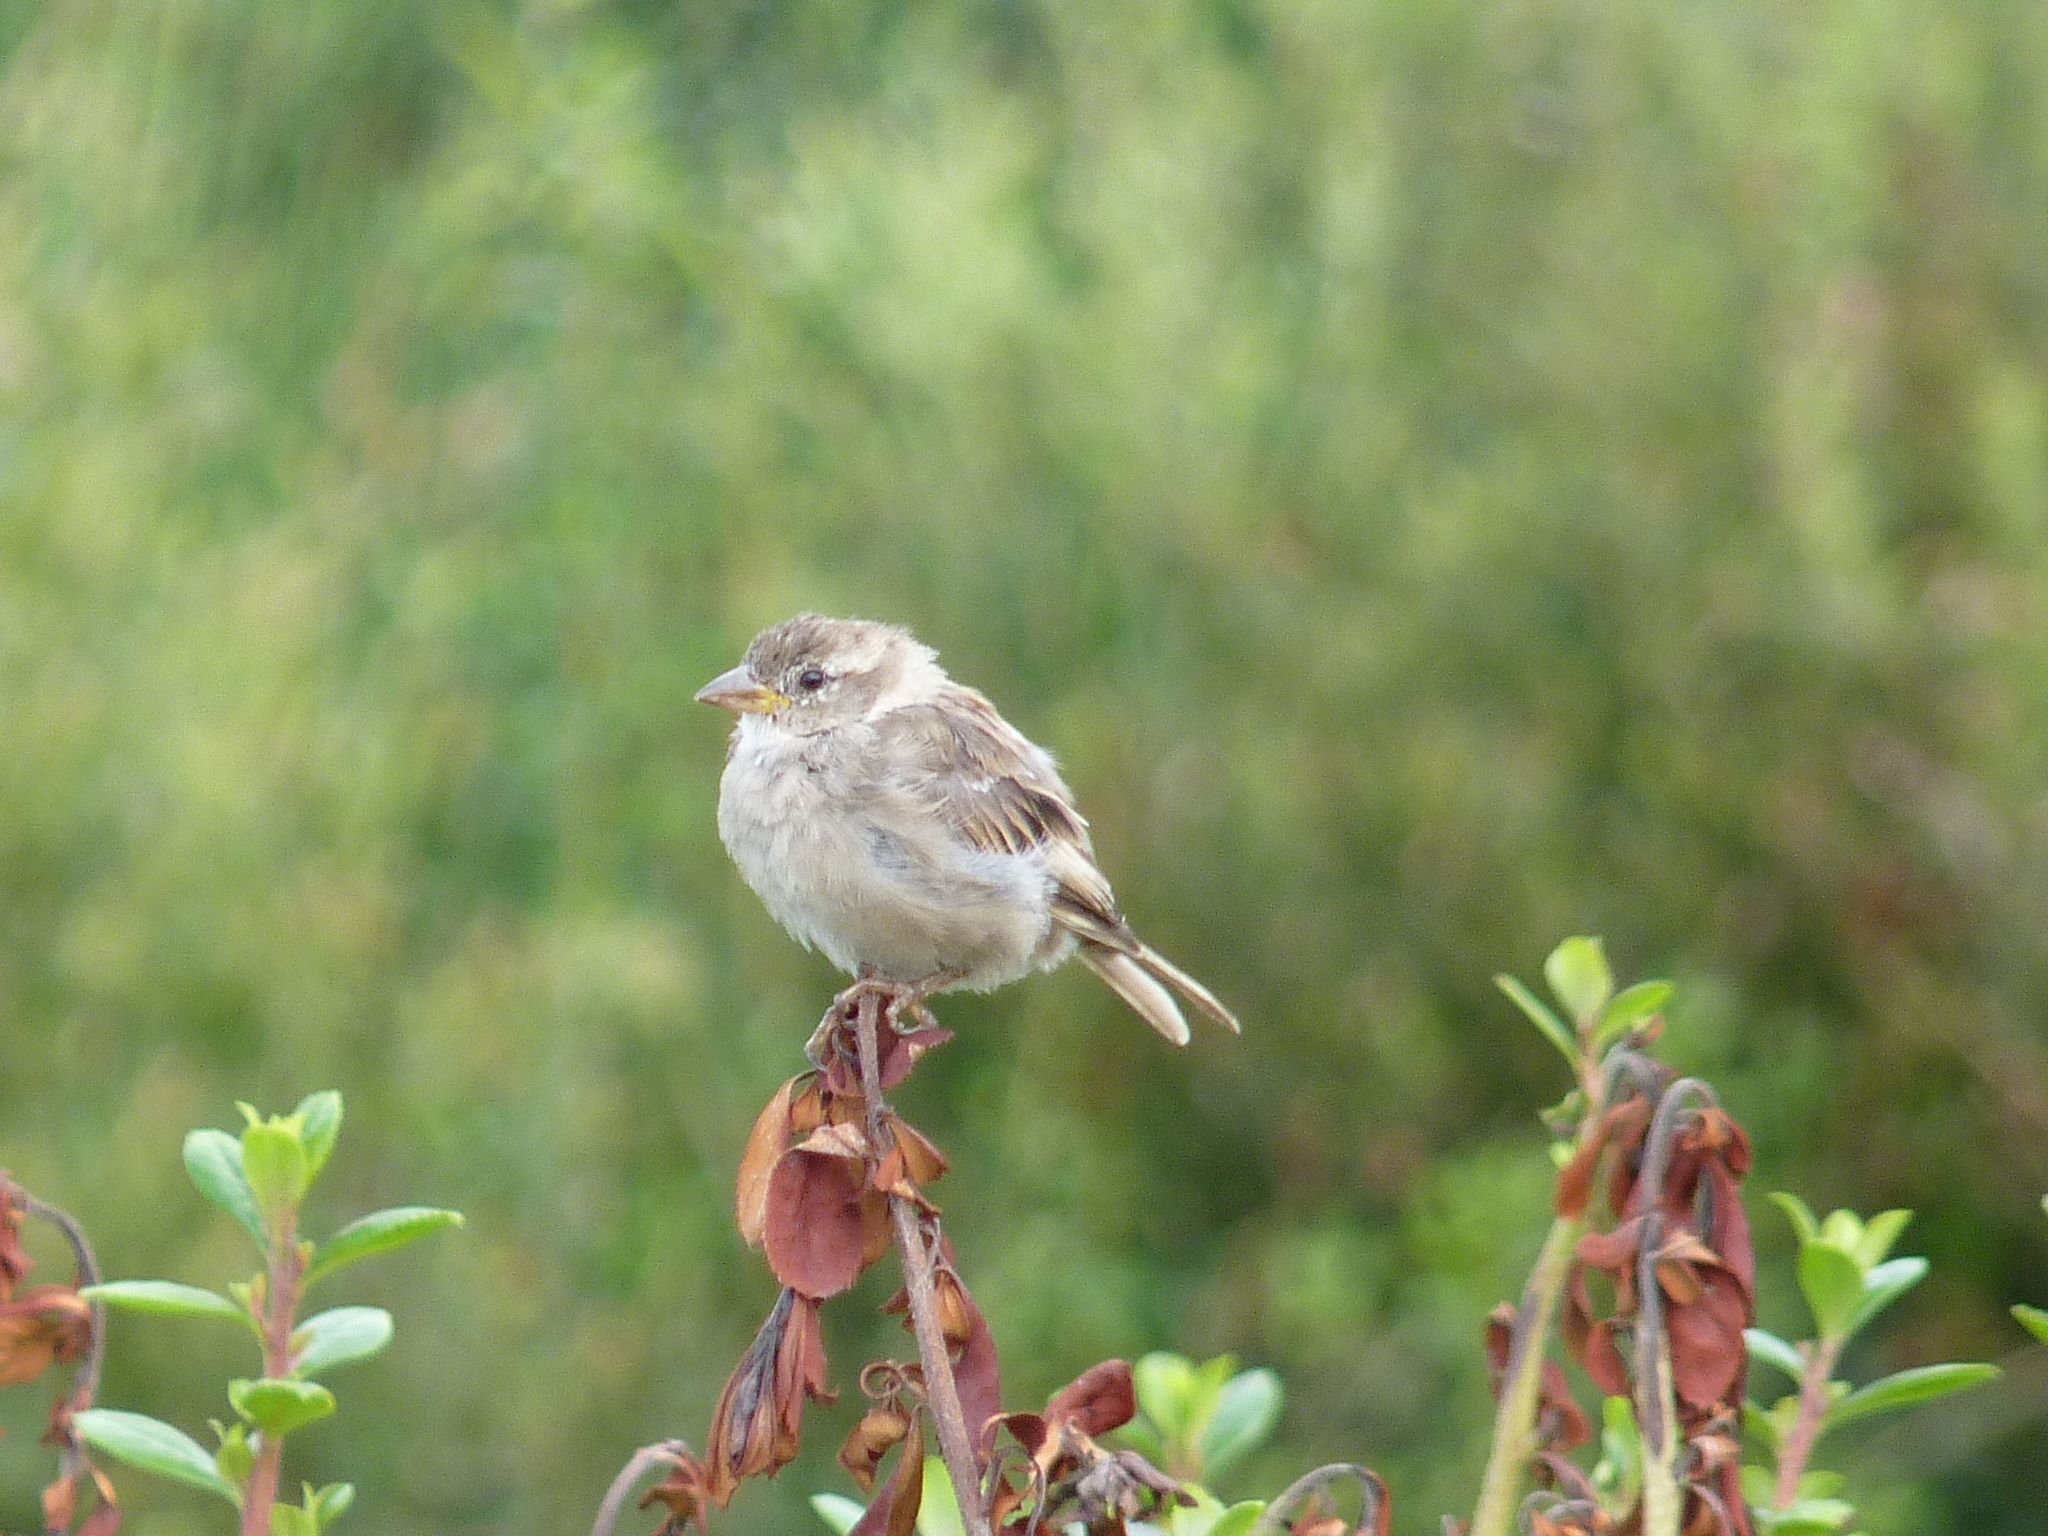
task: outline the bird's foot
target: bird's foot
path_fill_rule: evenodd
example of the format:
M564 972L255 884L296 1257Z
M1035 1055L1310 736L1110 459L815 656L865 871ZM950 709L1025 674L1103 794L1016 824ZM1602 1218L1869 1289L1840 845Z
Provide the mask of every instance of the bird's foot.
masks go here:
M879 1018L900 1035L938 1026L927 1004L928 998L963 979L966 972L948 969L906 983L865 971L837 997L805 1047L805 1055L813 1067L822 1068L835 1047L835 1037L854 1023L864 1000L871 997L879 1003Z

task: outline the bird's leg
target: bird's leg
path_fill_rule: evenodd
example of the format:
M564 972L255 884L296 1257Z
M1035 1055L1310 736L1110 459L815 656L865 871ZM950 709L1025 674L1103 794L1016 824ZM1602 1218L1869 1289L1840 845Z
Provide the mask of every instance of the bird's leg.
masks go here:
M832 1047L833 1036L856 1019L862 999L872 995L879 1001L882 1018L899 1033L906 1033L905 1020L910 1020L910 1029L936 1028L936 1022L926 1005L928 998L965 978L967 971L957 968L944 969L912 981L899 981L879 975L872 967L862 966L853 983L834 998L834 1002L805 1047L805 1055L813 1067L822 1067Z

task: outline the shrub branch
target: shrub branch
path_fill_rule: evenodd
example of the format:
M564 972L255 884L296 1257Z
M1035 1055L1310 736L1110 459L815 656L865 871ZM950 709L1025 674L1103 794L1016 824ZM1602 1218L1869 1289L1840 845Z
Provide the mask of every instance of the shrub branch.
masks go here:
M972 1434L965 1420L952 1363L938 1315L934 1279L935 1249L924 1241L918 1208L907 1197L889 1196L890 1214L903 1271L908 1305L925 1378L926 1400L936 1425L942 1455L952 1480L968 1536L992 1536ZM884 1001L873 989L861 993L855 1017L856 1039L870 1144L880 1153L889 1144L888 1112L881 1081L878 1024Z

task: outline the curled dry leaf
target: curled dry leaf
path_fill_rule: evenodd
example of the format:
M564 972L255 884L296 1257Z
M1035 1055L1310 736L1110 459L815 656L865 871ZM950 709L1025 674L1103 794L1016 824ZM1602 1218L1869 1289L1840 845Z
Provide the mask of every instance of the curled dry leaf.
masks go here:
M0 1304L0 1387L22 1385L35 1380L53 1365L77 1359L91 1341L91 1307L73 1286L44 1285L30 1288L9 1301Z
M736 1181L736 1223L740 1234L749 1247L760 1248L765 1225L769 1177L777 1161L792 1144L791 1107L793 1095L815 1074L803 1074L784 1083L757 1118L741 1162Z
M1127 1423L1137 1411L1130 1364L1114 1359L1092 1368L1052 1397L1043 1413L1017 1413L990 1419L990 1427L1006 1429L1026 1453L1028 1472L1019 1483L1014 1466L1001 1478L994 1506L1006 1516L1036 1497L1039 1501L1039 1523L1049 1529L1076 1519L1094 1529L1122 1529L1122 1523L1168 1503L1193 1503L1181 1485L1133 1451L1110 1452L1094 1438Z
M671 1474L662 1482L649 1489L637 1505L644 1510L659 1502L668 1508L669 1515L655 1536L678 1536L689 1525L694 1524L700 1533L708 1531L707 1508L711 1501L704 1464L692 1453L682 1449L673 1456Z
M795 1457L800 1446L803 1409L810 1399L831 1403L836 1395L829 1389L817 1301L786 1288L720 1395L705 1456L704 1495L723 1509L741 1481L752 1476L771 1476Z
M864 1493L872 1493L882 1462L890 1451L903 1442L909 1432L912 1413L899 1403L889 1403L870 1409L851 1432L839 1451L838 1460Z
M1048 1422L1071 1424L1090 1436L1101 1436L1129 1422L1137 1414L1132 1367L1126 1360L1114 1359L1093 1366L1048 1401L1044 1416Z
M914 1412L910 1416L905 1439L891 1483L856 1523L848 1536L914 1536L922 1499L925 1450L922 1416Z
M977 1457L985 1463L1001 1407L1000 1367L995 1343L985 1317L959 1275L951 1242L942 1236L937 1241L938 1260L934 1268L934 1289L966 1427L976 1443ZM906 1330L912 1329L907 1292L901 1289L881 1308L885 1313L902 1316Z
M914 1200L929 1211L935 1209L922 1193L925 1187L937 1181L948 1170L947 1160L935 1145L919 1131L892 1112L887 1119L891 1145L877 1166L874 1182L884 1193Z

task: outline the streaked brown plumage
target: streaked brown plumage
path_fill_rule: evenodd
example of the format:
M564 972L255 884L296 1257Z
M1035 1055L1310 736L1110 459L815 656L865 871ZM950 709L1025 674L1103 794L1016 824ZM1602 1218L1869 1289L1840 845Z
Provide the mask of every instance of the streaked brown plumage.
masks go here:
M1140 940L1124 918L1094 857L1088 827L1051 758L1007 723L983 695L948 678L929 649L895 626L802 614L757 636L743 662L697 695L738 716L718 806L721 835L745 879L789 932L848 971L921 987L991 989L1077 954L1165 1038L1184 1045L1189 1031L1174 993L1234 1032L1239 1023L1211 993Z

